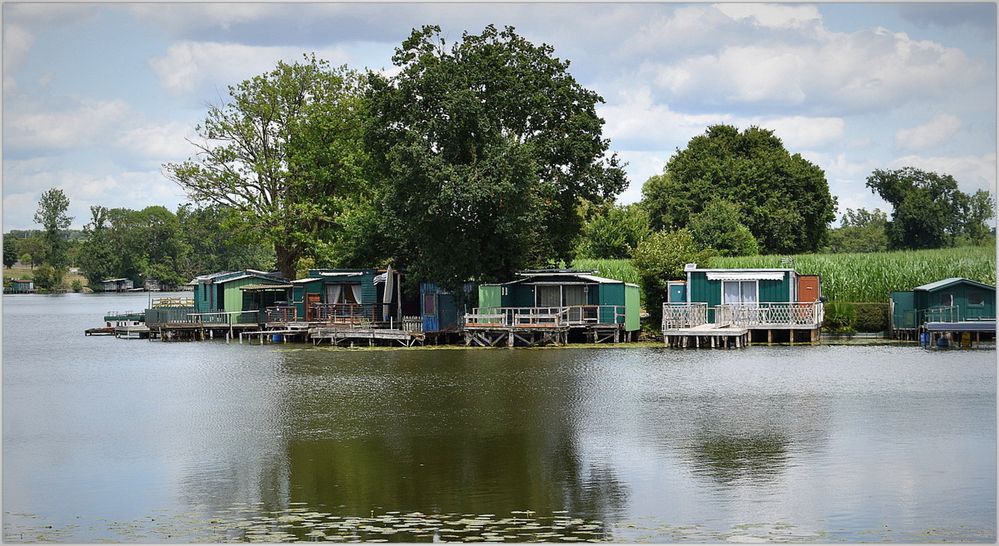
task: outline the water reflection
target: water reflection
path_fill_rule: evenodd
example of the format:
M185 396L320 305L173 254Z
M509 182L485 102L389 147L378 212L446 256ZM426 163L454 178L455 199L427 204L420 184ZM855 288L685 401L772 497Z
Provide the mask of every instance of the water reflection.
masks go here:
M695 462L693 466L696 472L704 472L722 484L729 484L739 480L760 481L771 481L784 469L789 460L788 449L789 441L787 437L777 435L752 437L732 437L716 436L696 439L690 450L690 456Z

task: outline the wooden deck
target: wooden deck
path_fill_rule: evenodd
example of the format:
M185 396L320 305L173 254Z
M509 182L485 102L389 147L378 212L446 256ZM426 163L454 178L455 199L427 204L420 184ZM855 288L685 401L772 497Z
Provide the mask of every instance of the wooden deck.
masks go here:
M414 332L397 329L381 328L360 328L329 326L321 326L308 329L308 338L312 340L314 345L318 345L327 340L332 345L337 345L341 343L351 343L366 342L370 347L384 341L393 345L398 342L401 346L410 347L416 344L423 344L425 337L422 332Z
M719 348L740 348L748 346L751 342L749 330L745 328L722 326L711 324L704 324L687 328L676 328L664 330L664 340L667 347L680 348L698 348L702 347Z

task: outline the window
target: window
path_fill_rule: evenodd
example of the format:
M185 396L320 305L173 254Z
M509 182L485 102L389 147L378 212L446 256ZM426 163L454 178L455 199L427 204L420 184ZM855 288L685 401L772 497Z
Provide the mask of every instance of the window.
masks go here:
M968 305L979 306L983 306L985 302L985 294L981 291L975 290L968 293Z
M435 312L436 294L424 294L424 315L429 316L434 316L436 311Z
M722 304L754 304L758 302L757 291L757 281L723 281L723 285Z
M948 307L953 306L953 293L941 293L939 299L939 305L943 307Z

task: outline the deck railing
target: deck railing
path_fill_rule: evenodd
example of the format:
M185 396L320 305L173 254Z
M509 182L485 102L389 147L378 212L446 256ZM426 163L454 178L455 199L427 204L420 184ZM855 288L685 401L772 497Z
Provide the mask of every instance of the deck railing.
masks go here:
M200 325L208 325L212 326L225 325L248 324L259 324L261 317L261 310L250 310L246 311L240 311L226 312L222 311L202 313L191 313L187 315L192 323Z
M755 328L778 327L793 327L814 328L821 324L824 318L824 305L820 302L792 302L782 303L724 304L709 309L705 303L663 303L663 329L671 329L690 328L710 323L720 326L729 326Z
M708 323L708 309L706 303L668 303L664 303L663 312L662 329L674 329L691 328Z
M287 322L299 322L297 307L293 305L276 305L265 308L266 323Z
M194 299L189 297L164 297L160 298L156 298L152 299L151 308L178 308L195 307Z
M606 323L619 324L625 321L625 307L612 305L580 305L576 306L552 307L491 307L473 308L472 313L464 314L464 323L466 327L567 327Z
M800 302L786 303L725 304L717 306L715 323L722 325L726 324L739 327L791 326L814 327L820 325L824 317L824 308L821 302L810 303Z

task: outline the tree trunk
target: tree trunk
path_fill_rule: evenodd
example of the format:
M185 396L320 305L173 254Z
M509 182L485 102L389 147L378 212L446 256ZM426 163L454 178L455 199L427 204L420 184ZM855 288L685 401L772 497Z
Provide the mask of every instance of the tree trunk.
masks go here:
M282 276L289 280L293 280L297 277L295 268L298 257L298 252L290 248L280 244L275 244L275 248L277 261L277 268Z

